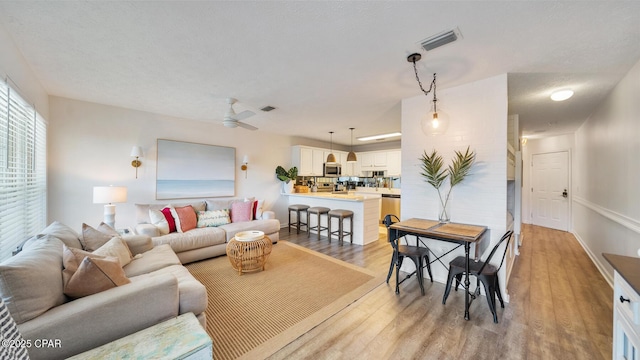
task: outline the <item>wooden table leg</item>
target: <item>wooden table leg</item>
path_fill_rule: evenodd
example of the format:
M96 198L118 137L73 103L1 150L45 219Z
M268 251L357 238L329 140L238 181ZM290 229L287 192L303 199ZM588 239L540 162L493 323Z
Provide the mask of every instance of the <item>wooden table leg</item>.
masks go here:
M470 300L470 295L469 291L470 287L469 273L470 269L469 263L470 243L465 241L465 255L466 259L465 268L465 314L464 316L465 320L470 320L469 312Z

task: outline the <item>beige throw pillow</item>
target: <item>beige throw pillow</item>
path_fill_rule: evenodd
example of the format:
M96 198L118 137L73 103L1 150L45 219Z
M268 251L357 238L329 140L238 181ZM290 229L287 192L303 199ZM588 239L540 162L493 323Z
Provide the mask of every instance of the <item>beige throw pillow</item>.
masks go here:
M127 284L131 282L126 276L117 259L109 257L105 258L91 258L87 256L84 258L76 272L73 274L64 288L64 292L68 297L78 298L94 294L119 286Z
M62 304L67 300L63 294L62 263L62 242L58 239L51 236L46 236L32 245L29 249L7 259L0 264L0 294L16 323L20 324L37 317L51 308Z
M109 241L114 235L110 234L106 234L84 223L83 222L82 229L82 237L81 241L83 249L87 251L93 252L94 251Z
M129 264L133 256L131 252L126 243L119 237L113 237L109 241L93 252L93 254L114 257L118 259L120 263L121 267L123 267L128 264Z

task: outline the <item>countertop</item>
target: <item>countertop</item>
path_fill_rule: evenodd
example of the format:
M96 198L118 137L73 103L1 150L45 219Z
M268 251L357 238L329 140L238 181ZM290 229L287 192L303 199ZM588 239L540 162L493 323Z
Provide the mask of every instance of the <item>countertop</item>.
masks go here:
M613 254L603 253L603 256L612 266L629 284L636 292L640 294L640 258Z
M375 200L381 198L381 194L375 194L375 193L363 195L349 194L336 194L328 192L312 192L308 193L297 193L285 194L283 195L291 196L310 197L322 199L326 199L342 201L361 202L368 200Z

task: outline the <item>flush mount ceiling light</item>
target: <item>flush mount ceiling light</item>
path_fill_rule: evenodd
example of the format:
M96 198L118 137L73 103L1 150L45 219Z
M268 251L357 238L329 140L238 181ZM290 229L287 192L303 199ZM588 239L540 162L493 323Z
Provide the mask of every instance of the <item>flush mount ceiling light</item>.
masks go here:
M370 136L360 137L356 139L360 141L379 140L388 138L401 136L401 132L396 132L392 133L384 134Z
M332 134L335 132L331 131L330 130L331 142L331 148L330 153L327 157L326 162L329 163L334 163L336 162L336 158L332 151Z
M355 153L353 151L353 132L354 128L349 128L351 132L351 151L348 153L346 162L347 161L349 163L357 162L357 157Z
M432 108L426 117L421 120L422 131L427 135L439 135L445 133L448 127L449 120L447 115L441 111L438 111L437 107L436 86L436 73L433 74L433 79L428 90L424 89L418 75L416 64L422 57L418 52L407 56L407 61L413 63L415 76L420 88L427 97L432 90L433 92Z
M556 101L563 101L568 99L572 97L574 93L571 89L560 89L562 90L555 91L550 95L551 100Z

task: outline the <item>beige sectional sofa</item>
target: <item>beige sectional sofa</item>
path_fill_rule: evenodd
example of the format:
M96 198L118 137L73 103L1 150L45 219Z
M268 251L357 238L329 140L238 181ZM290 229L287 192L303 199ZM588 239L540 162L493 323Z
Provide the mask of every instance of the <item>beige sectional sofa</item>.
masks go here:
M161 235L158 228L152 224L149 214L149 210L160 210L169 204L136 204L136 233L150 236L155 245L169 244L183 264L201 260L226 254L226 245L238 232L252 230L263 231L275 244L279 239L280 222L275 218L275 214L271 211L264 211L258 206L256 210L255 219L249 221L233 222L215 227L205 227L192 229L185 232L173 232L165 235ZM227 209L231 209L234 202L255 201L251 199L245 199L233 198L221 200L203 200L186 203L170 204L175 207L191 205L196 212Z
M64 250L63 243L68 248L81 248L80 236L73 230L62 224L54 222L39 235L27 242L20 253L0 264L0 294L16 323L23 338L35 345L37 339L42 346L42 339L52 340L53 347L31 346L28 350L31 359L62 359L88 350L128 335L184 313L193 312L206 329L205 311L207 304L206 288L188 272L169 245L154 245L148 236L130 236L122 238L134 257L122 269L131 283L115 287L87 296L71 299L64 293L63 268L63 256L68 256L70 250Z

